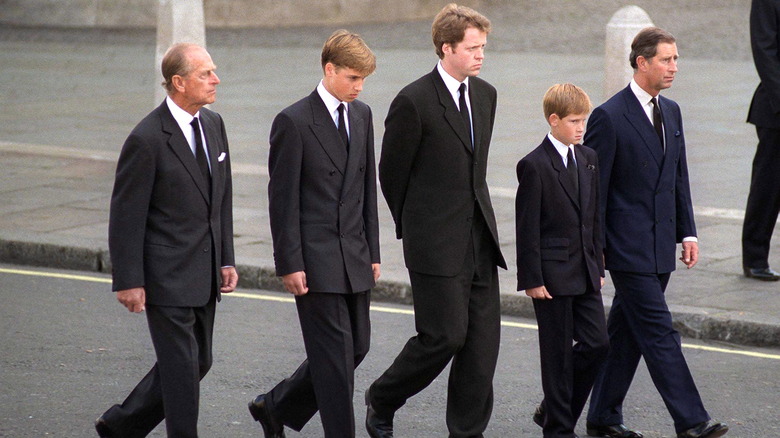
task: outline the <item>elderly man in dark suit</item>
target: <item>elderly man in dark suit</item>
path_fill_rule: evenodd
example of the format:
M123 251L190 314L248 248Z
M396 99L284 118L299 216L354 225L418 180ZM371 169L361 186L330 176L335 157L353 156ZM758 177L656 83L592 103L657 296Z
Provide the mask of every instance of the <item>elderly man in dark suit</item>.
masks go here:
M429 385L451 361L446 419L451 438L481 436L491 416L493 397L492 381L499 349L500 314L497 266L506 267L498 242L496 223L486 181L487 162L496 106L496 89L476 77L481 70L490 21L470 8L449 4L433 20L433 42L440 60L434 70L402 89L392 103L387 117L379 167L381 186L396 225L397 237L403 239L403 250L413 292L417 335L411 338L389 369L372 384L365 396L368 404L366 426L371 437L392 437L394 413L411 397Z
M203 106L215 102L216 86L219 82L212 59L203 47L186 43L173 46L163 56L162 71L168 96L163 103L139 123L126 140L119 158L111 203L109 227L109 247L113 270L113 287L120 302L132 312L146 311L150 333L158 361L121 405L114 405L97 420L96 428L100 437L144 437L165 418L168 437L197 437L199 382L212 365L212 338L215 308L221 294L234 291L238 278L234 264L232 216L232 185L227 136L222 118Z
M595 384L588 415L587 430L590 436L637 438L643 435L623 425L622 405L641 357L645 359L649 372L674 421L677 436L683 438L720 437L728 431L728 425L712 421L705 409L682 352L678 333L675 328L663 294L675 265L676 243L682 243L681 261L690 269L698 262L698 247L690 190L681 112L677 103L658 94L671 86L676 73L678 55L675 38L664 30L652 27L641 30L632 42L630 60L635 75L629 85L593 111L589 120L584 144L596 150L600 166L601 212L605 229L604 262L616 289L608 321L611 348L604 367Z
M370 339L369 292L380 275L380 259L372 114L369 106L356 99L362 90L365 78L376 69L375 56L359 35L342 30L333 33L323 46L321 61L324 77L313 93L278 113L271 128L269 166L270 178L268 187L270 220L277 274L282 277L286 289L295 296L307 358L294 373L267 393L257 396L249 405L250 414L261 424L266 437L284 437L284 425L299 431L319 409L325 438L346 438L355 436L353 405L354 371L368 352Z
M743 268L746 277L769 281L780 281L780 274L769 267L768 260L771 240L780 209L780 28L780 2L773 0L753 0L750 15L750 33L754 63L761 81L755 92L750 107L747 121L755 125L759 141L753 163L751 181L743 227L742 240Z

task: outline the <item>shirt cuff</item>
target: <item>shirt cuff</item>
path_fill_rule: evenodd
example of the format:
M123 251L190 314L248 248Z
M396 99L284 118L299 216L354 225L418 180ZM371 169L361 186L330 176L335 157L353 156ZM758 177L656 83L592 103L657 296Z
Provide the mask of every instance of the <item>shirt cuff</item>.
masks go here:
M691 236L683 238L682 242L698 242L698 241L697 237L693 236Z

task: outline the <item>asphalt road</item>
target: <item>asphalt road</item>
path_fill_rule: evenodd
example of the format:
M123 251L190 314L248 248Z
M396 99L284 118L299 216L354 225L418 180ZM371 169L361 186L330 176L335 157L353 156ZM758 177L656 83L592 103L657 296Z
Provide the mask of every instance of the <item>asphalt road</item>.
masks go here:
M91 422L113 403L120 402L153 363L154 358L144 316L130 314L114 300L107 277L94 274L0 265L0 437L95 437ZM218 309L215 342L215 364L202 385L200 432L203 437L257 437L262 433L246 411L246 403L259 392L263 392L294 370L304 356L296 312L288 294L243 289L224 298ZM757 438L780 436L780 404L779 389L780 350L744 349L685 340L685 353L709 411L713 417L733 425L729 437ZM495 409L486 437L540 437L540 431L529 419L540 396L537 335L533 321L505 317L502 333L502 347L495 383ZM372 313L373 343L370 354L356 374L356 421L361 426L365 416L360 397L367 386L387 367L413 331L413 318L409 307L377 304ZM430 387L412 399L396 415L397 437L445 437L444 410L447 376L446 371ZM675 436L670 419L643 366L625 403L626 422L652 438ZM322 437L317 416L300 434L287 430L288 437ZM151 436L166 436L160 427ZM577 431L585 437L584 420ZM358 437L367 436L359 426Z

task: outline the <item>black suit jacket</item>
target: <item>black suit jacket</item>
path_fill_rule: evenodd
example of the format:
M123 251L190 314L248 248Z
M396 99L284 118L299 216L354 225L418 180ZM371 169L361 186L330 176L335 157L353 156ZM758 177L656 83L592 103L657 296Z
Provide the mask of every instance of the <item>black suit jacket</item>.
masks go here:
M207 193L207 183L200 172L194 155L179 126L164 101L137 125L125 141L118 161L109 218L109 247L113 270L113 291L143 286L146 290L146 302L153 305L191 307L200 307L207 303L212 294L214 276L221 282L221 276L217 274L221 266L235 265L233 243L232 212L232 184L228 143L224 124L220 115L205 108L200 109L201 124L207 140L212 178L211 194Z
M755 66L760 78L760 82L754 94L750 107L747 121L760 127L780 129L780 34L777 29L780 21L780 3L774 0L753 0L750 15L750 31L752 52Z
M277 276L305 270L308 289L318 292L348 293L365 291L375 286L371 264L380 262L378 219L377 215L375 158L373 138L372 113L367 105L357 100L349 103L350 150L348 154L325 104L316 90L307 97L286 108L276 116L271 129L269 164L270 179L268 187L270 219Z
M488 154L496 108L496 89L476 76L469 79L469 95L471 106L474 143L473 151L466 126L452 97L438 71L434 70L402 89L391 104L386 121L379 170L379 177L383 193L395 221L397 238L402 238L407 269L424 274L450 276L457 274L462 267L471 234L473 216L476 210L483 215L491 234L495 249L497 265L506 268L506 264L500 251L496 223L486 180Z
M574 295L588 292L588 284L596 291L600 290L600 278L604 276L600 230L599 197L599 178L596 152L588 148L575 147L575 158L577 162L579 181L579 196L578 198L561 156L546 135L543 142L517 164L518 187L516 199L516 229L518 272L518 291L544 285L551 295Z

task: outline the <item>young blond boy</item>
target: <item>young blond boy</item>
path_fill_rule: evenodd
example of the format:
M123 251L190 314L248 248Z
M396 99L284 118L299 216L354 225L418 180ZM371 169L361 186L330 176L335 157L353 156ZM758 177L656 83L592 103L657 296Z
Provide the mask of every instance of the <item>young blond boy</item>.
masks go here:
M544 398L532 419L543 428L544 437L569 438L576 437L574 429L608 349L609 343L601 294L604 274L599 206L599 175L596 152L580 145L591 103L586 93L574 84L556 84L547 91L543 100L544 113L551 130L539 146L517 164L518 189L516 199L516 232L517 240L518 290L523 290L532 298L539 329L542 383Z

